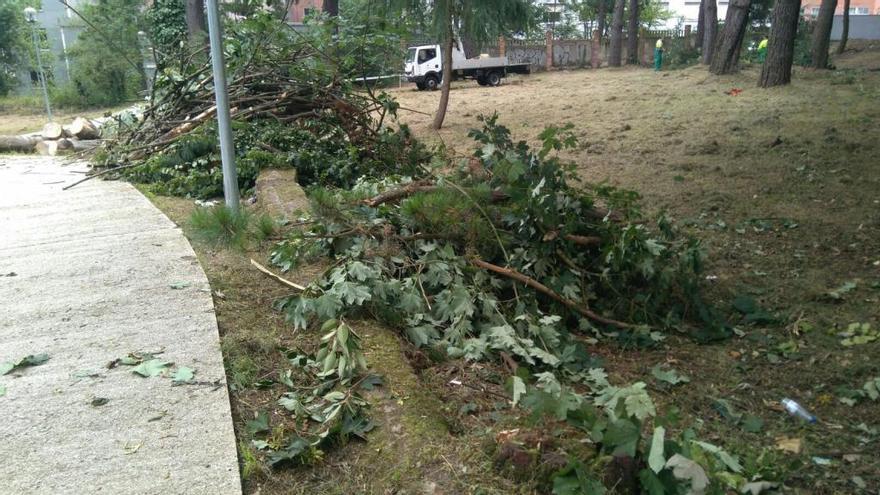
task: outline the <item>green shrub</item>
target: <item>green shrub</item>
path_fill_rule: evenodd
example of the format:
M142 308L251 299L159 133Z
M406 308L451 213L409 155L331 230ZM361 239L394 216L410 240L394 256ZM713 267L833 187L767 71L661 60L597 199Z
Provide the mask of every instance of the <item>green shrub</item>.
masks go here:
M700 51L692 47L688 38L673 38L664 41L664 57L663 64L664 68L675 69L681 69L700 63Z

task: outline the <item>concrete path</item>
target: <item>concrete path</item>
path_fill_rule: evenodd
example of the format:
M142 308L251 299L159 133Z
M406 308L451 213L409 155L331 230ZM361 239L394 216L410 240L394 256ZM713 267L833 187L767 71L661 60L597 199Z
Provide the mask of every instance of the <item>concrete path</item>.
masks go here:
M48 353L50 359L43 365L17 369L0 377L0 436L0 492L7 494L235 494L241 492L235 442L215 316L208 281L181 231L128 183L92 180L65 192L60 187L82 177L83 165L64 166L50 158L0 156L0 362L14 362L29 354ZM124 365L108 368L108 363L136 351L160 352L158 358L195 370L195 383L173 386L170 376L143 378Z

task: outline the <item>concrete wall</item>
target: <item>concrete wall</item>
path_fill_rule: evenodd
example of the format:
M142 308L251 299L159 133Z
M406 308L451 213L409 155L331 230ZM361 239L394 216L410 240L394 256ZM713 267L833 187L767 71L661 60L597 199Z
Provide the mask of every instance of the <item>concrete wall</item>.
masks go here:
M569 40L552 40L552 68L578 68L589 67L593 65L593 41L586 39L573 39ZM534 41L506 40L506 54L510 63L530 63L533 71L547 70L547 44ZM687 37L692 44L694 40L692 34L672 31L643 32L639 39L639 51L638 58L643 65L651 65L653 61L653 48L658 38L665 39ZM598 57L598 68L607 66L608 55L610 51L610 42L607 38L600 41L595 52ZM628 57L626 36L622 42L622 57L624 64ZM489 53L499 53L497 46L489 48Z
M880 40L880 15L861 16L853 15L849 15L849 31L848 38L851 40ZM842 29L842 22L843 16L837 14L834 18L831 35L831 39L835 41L840 40Z

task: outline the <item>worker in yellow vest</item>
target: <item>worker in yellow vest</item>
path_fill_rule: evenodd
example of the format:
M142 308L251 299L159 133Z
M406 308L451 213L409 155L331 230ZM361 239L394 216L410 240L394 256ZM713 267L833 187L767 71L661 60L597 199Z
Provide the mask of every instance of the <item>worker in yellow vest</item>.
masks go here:
M654 67L655 71L660 71L662 65L663 53L663 43L662 39L658 39L655 46L654 55Z
M768 42L768 38L764 38L758 45L757 51L758 55L758 59L762 64L765 60L767 51Z

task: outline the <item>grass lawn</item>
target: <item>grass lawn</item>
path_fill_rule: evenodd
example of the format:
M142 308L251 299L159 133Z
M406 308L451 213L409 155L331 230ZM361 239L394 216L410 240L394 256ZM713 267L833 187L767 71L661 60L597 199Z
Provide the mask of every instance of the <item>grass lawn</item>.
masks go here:
M533 140L547 124L573 123L581 146L567 157L578 164L581 178L638 190L649 212L665 210L705 245L708 255L706 285L710 295L740 331L736 338L703 346L675 333L655 348L632 349L608 340L593 347L615 384L646 381L661 412L678 409L682 426L697 429L699 436L764 467L768 479L780 479L796 493L855 493L880 486L880 459L876 455L880 426L880 402L865 399L852 406L845 403L868 379L880 375L880 342L845 347L837 334L854 322L880 326L880 73L853 68L835 72L796 71L792 86L768 90L757 89L755 67L733 77L714 77L698 67L672 73L635 69L542 73L513 80L500 88L482 88L471 82L455 84L446 127L438 133L429 130L430 116L401 111L402 119L424 140L443 143L464 156L472 147L466 131L479 125L476 116L496 112L517 138ZM370 322L351 322L363 336L370 364L386 376L386 386L370 401L377 426L368 443L355 442L331 451L315 466L269 471L256 459L243 423L278 399L279 392L255 386L262 379L279 374L288 366L278 348L312 347L320 336L295 332L269 306L288 291L249 266L249 258L264 261L270 247L266 242L243 252L192 242L214 289L247 493L537 493L532 481L546 465L497 469L496 434L513 427L529 428L519 412L510 409L503 383L508 371L499 363L434 362L387 329ZM738 296L750 296L780 323L748 325L730 303ZM403 89L391 90L403 107L432 112L440 94ZM185 227L194 202L175 198L151 197L171 218ZM663 362L690 376L690 382L670 388L652 378L649 368ZM818 424L806 425L787 416L778 403L784 397L794 398L820 418ZM299 283L308 282L321 268L312 267L285 275ZM525 438L552 438L552 424L536 427ZM778 450L784 439L800 440L800 453ZM858 51L858 67L876 56ZM452 379L476 385L472 388L449 385ZM766 451L760 461L749 453Z

